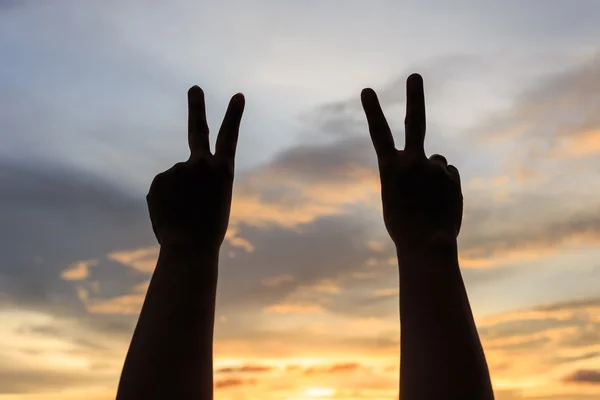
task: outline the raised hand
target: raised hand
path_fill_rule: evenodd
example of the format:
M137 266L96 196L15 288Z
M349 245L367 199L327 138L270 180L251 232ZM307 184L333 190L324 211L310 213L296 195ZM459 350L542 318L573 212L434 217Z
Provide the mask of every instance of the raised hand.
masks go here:
M463 202L458 171L439 154L426 158L424 146L426 124L423 82L420 75L414 74L407 79L407 99L405 123L405 150L396 150L393 137L376 95L372 89L363 90L361 97L379 164L385 225L397 249L400 283L401 362L400 369L400 400L463 399L478 399L493 400L493 393L486 361L477 332L458 263L457 240L461 225Z
M427 159L425 154L424 143L426 126L425 103L422 77L416 73L407 78L407 95L405 125L405 150L396 150L393 136L375 93L372 89L364 89L361 94L362 104L367 117L369 130L377 155L380 173L383 207L385 225L392 239L400 251L442 240L455 240L460 230L463 204L459 173L455 167L447 164L445 157L436 154Z
M152 399L213 399L213 340L218 268L218 254L228 226L234 175L234 160L240 123L245 103L244 95L238 94L232 97L218 135L214 155L210 152L209 131L206 119L204 92L195 85L188 92L189 113L188 122L188 141L191 153L187 161L178 163L154 178L147 199L153 229L161 246L159 256L124 364L117 395L117 400Z
M240 123L244 108L245 100L243 94L237 94L231 99L218 135L214 155L210 152L209 137L209 129L206 118L204 93L197 85L188 90L189 115L188 120L188 141L191 153L187 161L178 163L168 170L157 175L152 183L147 198L150 215L154 232L161 245L191 245L217 251L223 241L228 225L232 195L232 189L234 177L234 160Z

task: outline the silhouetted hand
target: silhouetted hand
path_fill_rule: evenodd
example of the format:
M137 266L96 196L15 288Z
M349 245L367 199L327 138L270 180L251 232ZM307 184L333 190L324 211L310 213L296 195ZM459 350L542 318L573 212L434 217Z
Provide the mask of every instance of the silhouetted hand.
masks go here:
M218 250L224 239L229 220L234 174L234 160L240 124L245 102L243 94L237 94L231 99L218 135L214 155L210 152L209 137L209 130L206 117L204 93L197 85L188 90L189 115L188 124L188 139L191 155L187 161L178 163L168 170L157 175L152 182L147 198L150 215L154 232L161 245L189 245L214 251Z
M375 93L372 89L364 89L361 94L362 104L367 117L370 134L376 151L379 165L385 226L399 250L403 250L450 239L455 241L461 226L463 203L459 173L455 167L447 164L446 159L440 155L433 155L428 159L425 154L424 143L426 126L425 105L422 76L413 73L407 80L407 98L405 124L405 149L400 151L395 148L393 136Z

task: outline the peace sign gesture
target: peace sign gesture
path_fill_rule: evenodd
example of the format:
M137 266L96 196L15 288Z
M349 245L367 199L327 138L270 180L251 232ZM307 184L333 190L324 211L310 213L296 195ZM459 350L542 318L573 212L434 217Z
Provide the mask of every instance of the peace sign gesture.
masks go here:
M410 249L438 240L455 240L460 230L463 204L459 173L455 167L447 164L445 157L435 154L428 159L425 154L424 145L426 127L425 104L422 76L413 73L407 80L407 95L405 125L405 150L396 150L393 136L375 93L372 89L364 89L360 95L366 116L372 141L377 155L380 173L384 218L386 227L392 239L399 249Z
M224 239L229 220L234 174L234 160L240 124L245 104L244 96L240 93L233 96L228 107L217 138L215 153L211 154L209 142L209 129L206 118L204 93L197 85L188 90L189 115L188 120L188 141L191 155L187 161L178 163L168 170L157 175L152 182L147 198L151 221L156 237L161 245L190 245L217 252Z

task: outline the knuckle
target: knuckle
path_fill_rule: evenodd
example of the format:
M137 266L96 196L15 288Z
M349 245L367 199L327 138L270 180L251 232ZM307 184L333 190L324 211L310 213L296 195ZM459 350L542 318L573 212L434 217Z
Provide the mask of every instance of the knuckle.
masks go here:
M162 178L164 173L159 173L161 174L157 174L153 179L150 186L149 192L146 197L148 198L151 194L154 190L155 191L158 186L160 186L161 183L163 178Z
M164 172L169 173L171 173L179 171L185 167L186 166L186 162L179 162L175 164L168 170Z

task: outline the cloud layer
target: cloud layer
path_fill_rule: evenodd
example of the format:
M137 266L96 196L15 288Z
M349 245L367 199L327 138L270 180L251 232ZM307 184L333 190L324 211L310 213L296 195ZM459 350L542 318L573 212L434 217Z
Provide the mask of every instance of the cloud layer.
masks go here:
M196 82L206 90L211 131L216 133L229 96L240 90L249 98L240 138L231 225L222 250L216 328L215 392L221 399L280 398L397 399L399 330L397 273L394 250L382 224L376 161L359 101L360 89L372 85L377 91L400 148L403 144L404 77L418 69L425 77L428 106L427 153L444 153L461 171L465 204L460 260L499 399L591 399L600 397L599 263L600 217L598 162L600 149L598 28L594 17L599 11L595 1L527 3L508 1L501 5L434 2L430 4L289 2L285 4L177 1L175 5L142 4L136 0L92 4L63 0L51 5L0 0L0 48L6 61L0 65L0 250L4 256L0 268L0 400L77 399L103 400L113 397L120 368L158 253L143 198L153 175L187 157L185 138L185 90Z

